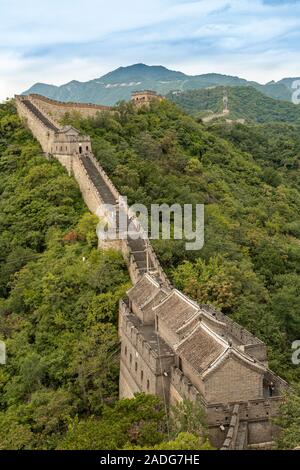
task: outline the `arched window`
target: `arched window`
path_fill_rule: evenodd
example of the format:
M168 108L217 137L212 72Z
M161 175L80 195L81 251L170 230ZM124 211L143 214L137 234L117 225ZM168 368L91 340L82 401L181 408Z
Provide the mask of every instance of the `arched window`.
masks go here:
M135 364L135 372L137 372L138 365L136 361Z
M141 382L143 382L143 378L144 374L143 370L141 370Z
M132 354L130 354L130 365L132 362Z
M149 378L147 381L147 391L149 391L150 385Z
M127 356L127 346L125 346L125 356Z

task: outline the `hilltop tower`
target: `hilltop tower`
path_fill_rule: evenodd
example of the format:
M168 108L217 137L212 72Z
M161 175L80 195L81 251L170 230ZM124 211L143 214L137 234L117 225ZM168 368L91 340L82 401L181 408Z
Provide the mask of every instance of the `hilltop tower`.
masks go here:
M164 97L160 95L158 95L156 91L147 90L143 90L141 91L136 91L132 92L131 96L131 100L135 106L139 107L145 105L149 105L153 100L157 100L161 101Z

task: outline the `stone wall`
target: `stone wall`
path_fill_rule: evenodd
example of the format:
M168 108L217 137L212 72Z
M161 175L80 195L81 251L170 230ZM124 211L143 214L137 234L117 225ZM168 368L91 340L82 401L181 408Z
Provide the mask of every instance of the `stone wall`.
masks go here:
M237 405L234 405L232 414L231 418L227 432L226 438L221 449L222 450L234 450L235 448L238 433L240 421L239 420L239 404L235 404Z
M127 305L121 300L119 315L119 334L122 339L121 349L120 392L120 396L131 396L138 391L157 395L169 401L170 378L171 368L174 364L174 358L173 354L165 353L160 350L159 337L157 336L155 340L152 337L151 343L142 335L137 327L130 319L130 311ZM125 394L129 392L129 395Z
M96 188L91 180L88 175L83 165L79 156L77 155L73 155L72 160L72 172L76 180L79 185L83 198L87 206L92 213L96 214L99 207L103 202Z
M113 107L107 106L99 105L83 103L61 102L47 98L41 95L35 94L31 94L32 99L33 99L35 104L49 116L53 118L57 121L59 121L63 118L66 113L79 112L84 118L91 117L95 117L99 112L108 111L112 111Z
M163 98L163 96L159 95L155 92L150 90L142 90L140 91L132 92L131 100L136 107L147 106L154 100L161 101Z
M239 360L235 359L234 356L229 356L214 374L209 375L205 380L205 396L207 401L212 402L225 402L237 400L249 400L257 398L262 398L263 388L263 371L261 371L248 367Z
M170 403L175 404L178 400L187 399L191 401L198 401L205 411L210 436L212 443L219 448L224 444L235 404L239 404L239 422L243 423L247 423L247 432L248 442L250 446L262 443L270 443L274 440L278 432L278 427L273 423L273 419L278 415L280 406L282 402L282 397L278 396L277 397L261 398L237 403L226 400L226 403L222 402L211 404L208 403L190 381L175 365L171 370Z
M51 152L51 148L53 144L54 138L54 131L50 130L39 120L30 111L22 102L21 100L16 100L16 104L18 113L22 120L23 120L34 136L39 142L42 148L43 152L47 154Z

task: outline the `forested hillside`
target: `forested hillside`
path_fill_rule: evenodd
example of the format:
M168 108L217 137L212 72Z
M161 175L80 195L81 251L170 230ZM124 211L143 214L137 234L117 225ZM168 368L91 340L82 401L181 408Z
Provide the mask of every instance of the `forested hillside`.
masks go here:
M200 118L209 114L207 112L220 113L223 109L223 98L225 90L228 97L228 105L230 114L226 115L226 119L244 119L261 123L266 123L274 121L278 121L290 123L296 123L300 124L300 106L287 101L280 101L265 95L261 92L250 86L243 86L223 87L219 86L205 89L200 89L168 94L167 97L178 105L187 112L192 115Z
M86 211L77 185L58 162L45 159L38 144L21 124L12 103L0 104L0 340L6 341L7 363L0 366L0 449L118 449L138 446L147 448L165 446L176 448L210 448L204 438L194 435L191 423L185 426L174 425L171 434L167 434L164 406L157 397L140 395L135 399L118 401L119 344L117 333L118 302L130 284L126 267L119 252L97 250L96 226L97 218ZM176 440L166 444L169 439Z
M212 304L239 322L267 343L269 350L270 366L285 378L292 380L299 378L299 368L291 363L291 342L299 337L300 319L300 278L299 274L300 248L299 240L300 228L299 142L296 128L282 125L280 136L274 127L269 134L261 127L233 127L232 135L225 129L212 127L208 129L183 113L172 103L166 101L152 105L150 109L134 110L131 104L124 104L119 107L119 112L113 115L101 115L95 120L82 120L77 116L67 116L64 122L71 122L93 137L93 147L97 157L114 181L121 193L128 196L130 203L137 202L149 205L153 203L206 203L205 247L199 252L185 251L183 241L154 241L153 243L166 270L175 285L200 302Z
M57 162L45 160L36 142L20 123L12 103L0 105L0 260L1 264L0 337L7 344L7 365L0 366L0 449L77 449L166 448L179 449L209 447L204 438L195 437L195 411L183 406L175 414L186 417L173 425L168 435L163 404L155 397L141 395L132 400L117 400L119 358L116 326L118 301L129 285L128 274L120 255L113 251L103 252L96 249L95 217L86 212L77 185ZM71 122L92 136L94 152L123 195L128 195L130 203L206 203L205 246L200 252L184 251L184 241L157 241L153 243L164 266L174 284L199 302L210 303L241 323L269 345L270 367L290 381L299 381L299 368L291 363L291 342L298 338L300 329L299 222L300 218L299 127L285 124L228 126L218 122L207 128L185 114L171 102L165 101L137 111L129 104L120 105L116 114L104 114L93 120L82 120L78 115L66 116L65 122ZM298 396L287 407L281 423L288 431L279 445L286 448L300 441L296 431Z

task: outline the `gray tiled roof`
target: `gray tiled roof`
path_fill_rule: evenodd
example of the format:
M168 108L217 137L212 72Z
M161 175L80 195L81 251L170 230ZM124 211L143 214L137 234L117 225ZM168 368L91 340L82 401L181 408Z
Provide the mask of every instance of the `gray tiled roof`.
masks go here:
M158 318L162 320L168 328L169 328L175 333L195 316L196 313L199 309L197 305L178 291L174 290L167 296L166 300L162 301L155 309L155 313L157 314Z
M190 363L195 370L201 373L208 369L229 347L229 345L205 325L201 321L190 335L185 338L179 345L176 351L178 355Z
M140 306L147 303L147 302L160 291L160 286L153 278L146 274L127 292L127 295L130 300Z

